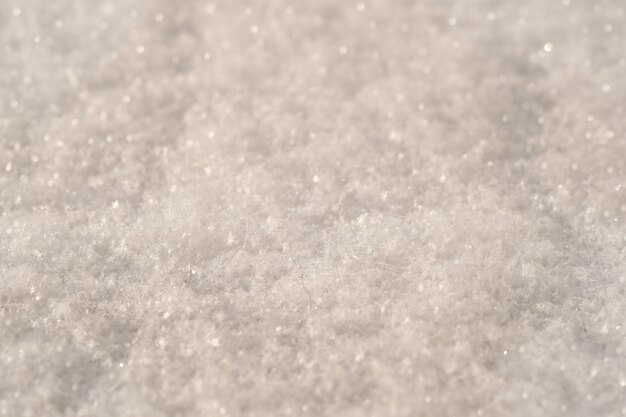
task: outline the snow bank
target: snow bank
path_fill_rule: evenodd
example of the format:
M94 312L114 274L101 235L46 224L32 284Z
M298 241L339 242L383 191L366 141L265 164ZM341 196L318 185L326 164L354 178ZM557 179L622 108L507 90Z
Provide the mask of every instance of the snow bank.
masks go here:
M513 0L229 1L117 0L7 0L0 3L0 410L6 416L557 416L618 416L626 413L626 78L626 4L607 0Z

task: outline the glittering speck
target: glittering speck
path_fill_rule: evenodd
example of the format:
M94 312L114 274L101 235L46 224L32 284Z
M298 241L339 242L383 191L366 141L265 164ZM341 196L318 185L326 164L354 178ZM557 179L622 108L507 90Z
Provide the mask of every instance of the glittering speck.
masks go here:
M545 52L552 52L554 47L552 43L548 42L546 43L545 43L543 48Z

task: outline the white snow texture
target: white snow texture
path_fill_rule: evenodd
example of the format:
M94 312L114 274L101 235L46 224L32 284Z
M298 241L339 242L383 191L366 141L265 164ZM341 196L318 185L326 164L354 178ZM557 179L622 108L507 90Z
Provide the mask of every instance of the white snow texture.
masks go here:
M626 407L626 2L620 0L83 0L0 0L0 417L98 416L405 417L524 416L624 416Z

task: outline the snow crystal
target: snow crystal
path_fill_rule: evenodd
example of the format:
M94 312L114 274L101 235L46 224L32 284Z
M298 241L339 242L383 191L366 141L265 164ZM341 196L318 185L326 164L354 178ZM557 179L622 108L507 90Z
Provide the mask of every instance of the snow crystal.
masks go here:
M420 0L184 1L162 0L13 0L0 4L0 416L556 416L616 416L626 414L626 63L624 2L560 0Z

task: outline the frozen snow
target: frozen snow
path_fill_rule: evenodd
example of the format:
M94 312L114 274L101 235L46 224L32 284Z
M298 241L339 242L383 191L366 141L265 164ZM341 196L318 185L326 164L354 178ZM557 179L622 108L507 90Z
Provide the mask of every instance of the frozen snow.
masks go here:
M626 2L609 0L258 0L197 1L193 0L0 0L0 416L335 416L626 416Z

